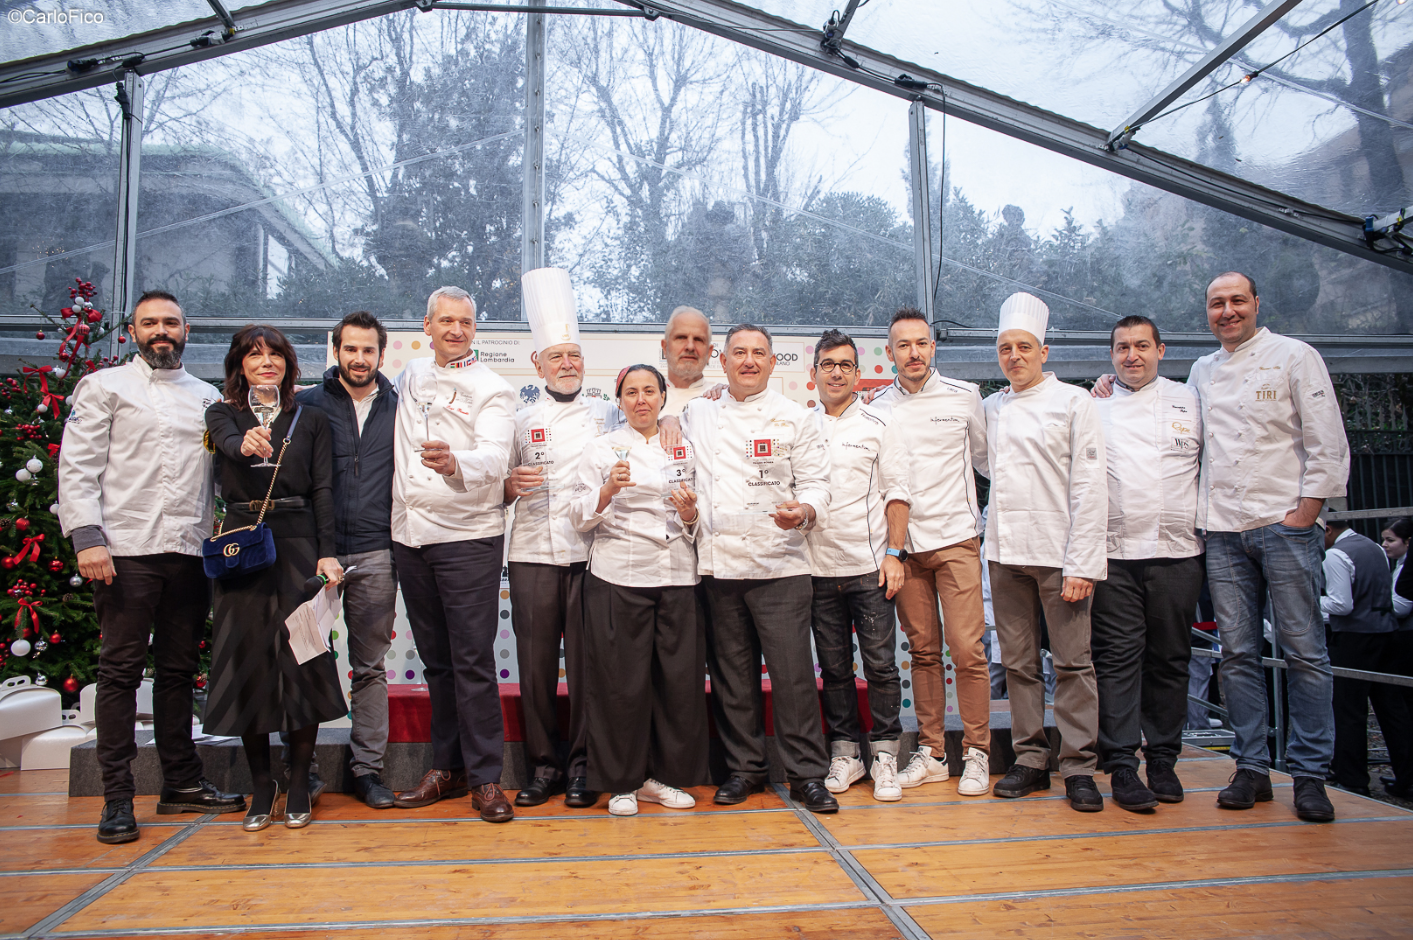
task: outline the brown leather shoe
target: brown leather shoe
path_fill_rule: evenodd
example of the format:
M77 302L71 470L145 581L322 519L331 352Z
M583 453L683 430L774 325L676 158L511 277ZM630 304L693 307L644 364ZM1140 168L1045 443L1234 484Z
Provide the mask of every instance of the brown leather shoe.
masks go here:
M470 790L474 809L479 810L481 818L486 822L499 823L511 821L514 817L514 810L498 783L487 783Z
M465 771L453 771L433 769L427 772L415 788L397 793L394 800L395 807L412 808L430 805L442 799L461 797L467 795L468 787Z

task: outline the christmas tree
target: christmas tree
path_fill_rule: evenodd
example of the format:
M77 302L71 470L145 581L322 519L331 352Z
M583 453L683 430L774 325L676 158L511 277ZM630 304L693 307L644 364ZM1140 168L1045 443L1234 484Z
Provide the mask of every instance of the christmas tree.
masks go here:
M61 689L70 705L81 687L96 680L100 635L90 587L79 574L72 544L62 536L58 516L57 468L64 424L70 405L69 398L81 377L121 362L122 356L94 356L93 349L102 349L116 328L92 302L96 292L92 284L78 279L70 290L71 305L62 309L58 319L40 310L61 338L53 363L24 365L20 375L0 380L0 544L0 576L8 587L0 603L0 679L27 674L33 682ZM47 334L41 329L35 336L43 341Z

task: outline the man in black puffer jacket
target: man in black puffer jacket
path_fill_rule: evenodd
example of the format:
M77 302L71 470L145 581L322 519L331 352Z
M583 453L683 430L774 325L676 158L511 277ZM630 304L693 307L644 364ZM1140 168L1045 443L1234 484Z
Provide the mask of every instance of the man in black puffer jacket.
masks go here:
M356 566L359 573L344 589L343 606L352 675L351 695L352 727L350 735L355 792L368 806L380 809L393 807L393 793L380 779L388 737L388 695L384 661L390 647L395 614L396 579L392 556L391 519L396 389L380 372L388 332L371 313L360 311L345 316L332 334L338 365L327 370L322 385L299 392L297 402L326 412L332 433L337 557L345 569Z

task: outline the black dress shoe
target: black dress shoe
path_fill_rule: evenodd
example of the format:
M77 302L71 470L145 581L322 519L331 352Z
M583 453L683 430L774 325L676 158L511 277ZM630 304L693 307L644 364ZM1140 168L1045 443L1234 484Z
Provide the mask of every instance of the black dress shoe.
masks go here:
M309 775L309 795L311 811L314 805L316 805L320 798L327 788L327 784L320 778L316 772L311 771Z
M993 786L992 791L995 796L1006 798L1019 798L1037 790L1050 788L1050 778L1048 769L1038 769L1014 763L1008 770L1005 776Z
M839 808L838 802L820 780L810 780L797 787L792 784L789 792L790 798L801 804L808 810L815 813L826 814L837 813Z
M242 795L219 791L213 784L203 778L195 788L181 789L162 787L156 811L158 815L171 815L187 812L215 814L244 811L247 803Z
M543 804L554 794L563 792L566 788L563 780L549 777L538 776L533 779L529 785L519 791L514 801L514 805L522 807L530 807Z
M732 774L718 789L714 797L714 803L721 805L735 805L743 802L753 793L764 791L764 786L760 783L754 783L741 776Z
M1231 809L1248 809L1253 807L1256 802L1266 802L1274 799L1269 775L1247 768L1239 768L1233 775L1228 786L1218 793L1217 804L1220 808Z
M1159 802L1168 803L1178 803L1184 800L1184 790L1172 764L1160 762L1149 761L1147 767L1147 779L1148 787Z
M379 809L385 809L392 808L395 804L395 793L383 783L379 774L372 773L354 777L353 789L356 796L370 808ZM311 789L311 808L313 800L313 793Z
M1380 776L1380 781L1388 795L1401 799L1413 799L1413 785L1407 786L1399 786L1398 782L1394 776Z
M589 808L594 806L599 798L599 792L588 788L587 777L583 776L570 777L566 791L565 805L570 807L577 808Z
M1293 800L1298 818L1302 820L1316 822L1332 822L1335 818L1335 809L1326 794L1324 782L1318 778L1307 776L1295 776L1293 782L1294 796Z
M107 800L97 830L97 841L106 844L121 844L139 839L139 831L133 810L133 804L130 798Z
M1126 766L1115 768L1111 775L1111 789L1114 803L1123 809L1134 812L1150 810L1157 806L1159 801L1155 793L1143 784L1134 770ZM1070 788L1068 778L1066 783L1068 795Z
M1073 775L1065 778L1066 795L1073 809L1082 812L1098 812L1103 810L1104 806L1103 798L1090 775ZM1142 788L1133 770L1126 771L1137 785ZM1156 805L1155 799L1151 805Z

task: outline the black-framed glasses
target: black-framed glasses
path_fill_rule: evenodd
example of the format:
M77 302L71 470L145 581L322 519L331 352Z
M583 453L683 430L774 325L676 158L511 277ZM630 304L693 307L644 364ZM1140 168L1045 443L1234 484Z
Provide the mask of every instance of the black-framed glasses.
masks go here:
M846 361L837 362L830 360L821 360L816 368L827 373L837 369L845 376L852 374L856 371L858 367L854 362Z

